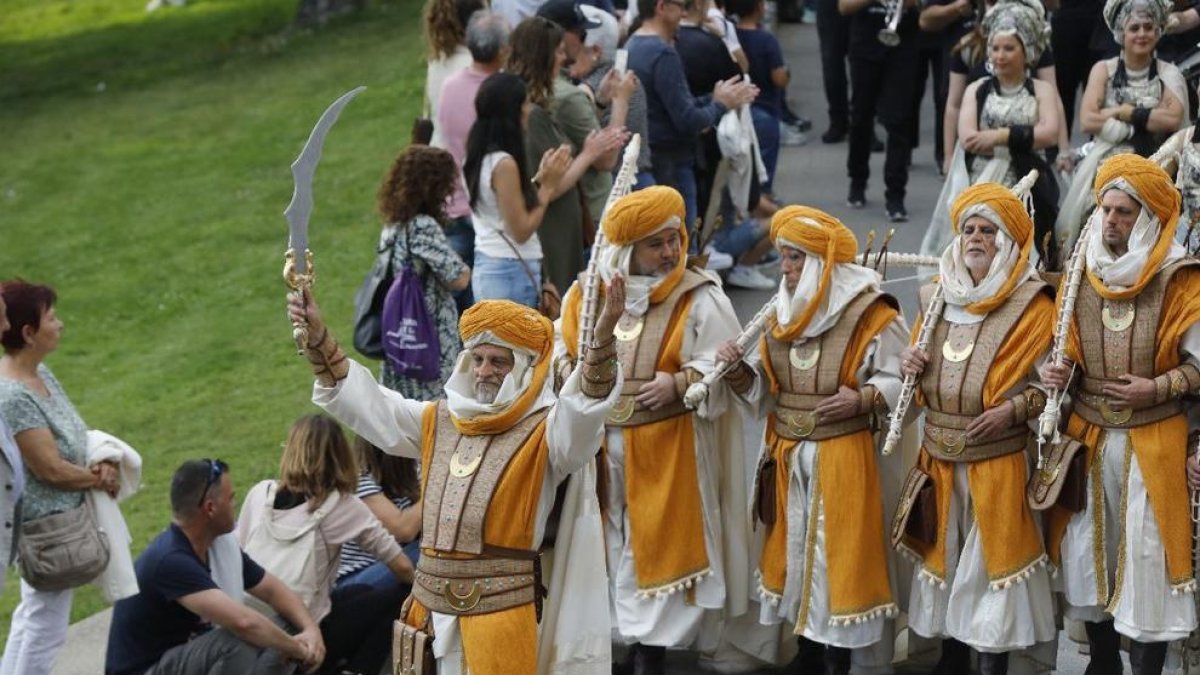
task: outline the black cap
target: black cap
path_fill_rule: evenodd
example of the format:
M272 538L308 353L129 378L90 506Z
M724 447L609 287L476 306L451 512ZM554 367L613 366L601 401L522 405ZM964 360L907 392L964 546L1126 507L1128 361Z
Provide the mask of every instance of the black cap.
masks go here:
M574 0L547 0L537 11L537 16L551 20L568 32L581 31L586 32L586 29L599 27L601 23L587 19Z

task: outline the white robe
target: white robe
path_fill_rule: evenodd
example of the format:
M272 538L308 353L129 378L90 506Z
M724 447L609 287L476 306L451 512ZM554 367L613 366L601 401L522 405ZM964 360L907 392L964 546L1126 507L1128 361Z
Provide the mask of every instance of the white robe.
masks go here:
M599 447L604 423L619 393L622 378L619 367L616 384L608 399L593 399L582 394L579 383L581 375L578 367L567 379L557 397L547 386L530 412L548 403L553 403L546 422L546 440L549 450L547 471L541 484L532 548L540 547L558 484L580 470L585 473ZM428 402L409 400L377 383L366 368L351 359L348 377L333 387L325 387L319 382L314 384L313 401L364 438L387 453L421 460L422 418ZM601 605L597 614L594 603L588 603L571 622L553 622L555 634L544 636L553 646L549 671L603 675L609 673L611 658L607 617ZM440 675L467 675L457 616L431 612L435 636L434 651L438 659ZM564 589L564 593L548 598L548 606L574 594L574 589ZM575 518L564 511L563 522L574 524ZM567 548L577 544L586 547L589 542L572 540ZM580 597L589 597L588 588L580 588ZM597 544L592 555L603 555ZM547 607L547 616L552 610L557 617L557 608ZM603 585L603 577L593 582Z
M627 538L629 523L626 512L624 461L625 449L621 426L606 427L606 445L609 461L609 497L606 527L614 638L622 642L671 647L692 647L700 635L706 610L724 611L726 618L743 614L748 608L750 573L746 512L747 504L740 418L726 386L714 386L694 417L694 446L703 513L704 544L712 574L694 583L695 605L686 604L685 593L664 594L657 597L638 597L631 541ZM682 342L683 366L706 374L714 368L716 348L737 335L739 323L729 299L716 284L708 284L695 289ZM556 344L556 358L566 355L566 348L559 333ZM706 636L704 646L716 646Z
M810 603L806 623L801 630L805 637L827 645L879 653L872 658L855 657L856 666L886 666L891 660L892 636L889 620L882 616L847 625L831 624L829 590L827 577L823 503L814 504L814 495L810 492L818 443L811 441L798 442L791 451L787 525L788 555L784 593L777 604L765 595L760 605L759 621L766 625L795 622L799 615L805 566L812 564ZM900 372L900 355L909 342L909 330L902 316L898 316L871 340L857 373L861 385L874 385L892 408L898 400L903 378ZM759 415L764 417L775 407L776 399L767 389L764 375L759 364L754 385L745 395L747 401L757 404ZM804 560L807 519L814 507L818 509L816 538L813 561ZM899 602L893 569L889 569L895 600ZM759 354L757 350L746 357L748 363L757 364ZM891 513L884 513L885 535ZM887 472L880 468L881 480ZM857 672L877 672L871 668ZM889 492L881 486L881 495Z
M1104 436L1105 442L1100 454L1103 463L1104 503L1099 505L1089 498L1086 509L1070 518L1062 544L1061 586L1067 602L1066 616L1079 621L1104 621L1111 615L1117 632L1140 642L1161 642L1185 638L1198 624L1193 592L1173 593L1167 575L1164 545L1149 500L1136 456L1132 457L1129 474L1125 475L1126 454L1132 452L1127 431L1111 429ZM1093 559L1094 515L1099 507L1103 509L1102 521L1105 534L1107 585L1118 597L1116 607L1106 608L1098 596L1096 571ZM1200 366L1200 325L1192 325L1184 334L1180 346L1186 362ZM1120 587L1116 587L1119 547L1122 540L1126 543L1123 578ZM1125 533L1119 532L1122 515L1125 521ZM1120 512L1124 500L1125 512Z

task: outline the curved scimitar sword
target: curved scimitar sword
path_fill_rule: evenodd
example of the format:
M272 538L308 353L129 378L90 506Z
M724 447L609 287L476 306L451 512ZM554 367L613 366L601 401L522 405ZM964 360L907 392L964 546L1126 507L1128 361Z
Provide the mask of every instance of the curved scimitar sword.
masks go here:
M326 134L337 120L343 108L367 87L360 86L343 94L325 110L311 132L301 152L291 166L294 182L293 196L283 214L289 225L289 244L285 256L284 279L290 289L299 292L313 283L314 277L311 252L308 248L308 226L313 206L312 186L316 168L320 160ZM307 323L298 322L294 325L293 336L299 353L303 354L307 341Z

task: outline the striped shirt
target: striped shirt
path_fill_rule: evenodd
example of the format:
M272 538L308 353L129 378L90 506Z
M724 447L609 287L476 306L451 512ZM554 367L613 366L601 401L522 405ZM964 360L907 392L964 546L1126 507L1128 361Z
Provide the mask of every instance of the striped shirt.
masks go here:
M338 579L367 567L377 562L375 557L358 546L355 541L351 541L342 546L341 560L337 575ZM383 493L383 489L369 473L363 473L359 478L356 490L356 496L362 500L374 495ZM406 497L392 498L392 502L402 511L412 506L411 500ZM398 542L402 544L408 542Z

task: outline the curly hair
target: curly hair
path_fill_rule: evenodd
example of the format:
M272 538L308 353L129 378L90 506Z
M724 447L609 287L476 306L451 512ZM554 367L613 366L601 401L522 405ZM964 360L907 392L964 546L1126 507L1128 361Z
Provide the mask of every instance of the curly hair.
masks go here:
M476 11L487 8L484 0L427 0L423 11L424 31L430 61L451 57L459 45L464 44L466 27L471 15Z
M385 222L391 224L405 224L419 214L426 214L441 222L445 221L444 209L447 198L453 192L459 169L450 153L442 149L424 145L411 145L394 160L379 189L377 197L377 208Z
M556 55L565 34L564 30L554 22L542 17L535 16L522 21L511 34L509 39L510 53L506 71L517 75L523 79L527 86L529 100L540 107L547 108L552 98L555 79L557 75L555 71Z

